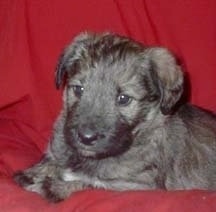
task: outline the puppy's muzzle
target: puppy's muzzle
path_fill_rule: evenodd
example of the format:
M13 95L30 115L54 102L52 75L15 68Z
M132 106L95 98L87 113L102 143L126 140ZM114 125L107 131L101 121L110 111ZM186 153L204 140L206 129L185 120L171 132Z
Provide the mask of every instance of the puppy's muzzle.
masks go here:
M87 145L93 145L100 139L104 138L105 136L105 135L93 130L92 129L87 127L88 128L83 128L78 130L78 134L79 140L82 144Z

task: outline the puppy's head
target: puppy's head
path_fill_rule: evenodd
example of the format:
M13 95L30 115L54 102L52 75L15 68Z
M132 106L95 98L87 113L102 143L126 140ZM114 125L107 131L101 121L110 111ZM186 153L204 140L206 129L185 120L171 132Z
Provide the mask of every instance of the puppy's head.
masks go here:
M146 48L143 45L128 38L108 33L99 35L84 33L75 38L74 42L66 48L59 60L59 64L56 73L56 85L58 89L65 80L64 101L64 109L66 120L64 131L68 144L83 156L88 157L106 157L120 154L127 150L133 144L134 136L133 132L137 125L155 119L158 113L165 115L169 114L181 95L182 91L183 77L180 69L171 53L165 49L161 48Z

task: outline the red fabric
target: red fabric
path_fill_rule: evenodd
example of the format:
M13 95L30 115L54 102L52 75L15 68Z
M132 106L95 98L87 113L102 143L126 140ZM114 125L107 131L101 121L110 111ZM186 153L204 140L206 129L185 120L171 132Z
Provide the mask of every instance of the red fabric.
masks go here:
M84 30L97 31L111 31L130 36L142 42L153 45L162 45L168 47L180 58L191 80L191 102L216 112L216 85L215 81L216 73L215 69L216 65L215 55L216 51L216 15L215 11L216 5L216 0L193 0L189 1L175 0L96 0L88 1L84 0L74 1L67 0L33 1L1 0L0 5L0 133L0 211L28 212L33 211L59 211L63 212L72 211L150 211L158 212L173 211L195 211L199 212L216 211L216 192L196 191L187 191L165 192L161 191L125 192L102 191L98 190L79 192L64 202L57 204L48 203L36 194L27 192L15 185L11 178L11 174L16 170L25 168L39 159L46 146L52 127L53 122L61 106L61 92L55 90L54 83L54 69L61 50L77 33Z

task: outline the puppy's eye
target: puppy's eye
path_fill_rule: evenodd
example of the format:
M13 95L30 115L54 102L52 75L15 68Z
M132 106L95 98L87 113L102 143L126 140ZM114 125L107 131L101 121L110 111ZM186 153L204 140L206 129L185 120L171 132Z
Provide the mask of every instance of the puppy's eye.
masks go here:
M79 98L80 97L82 96L84 89L84 87L78 85L74 85L72 86L75 96Z
M120 106L126 106L130 104L132 100L133 99L129 96L124 94L120 94L117 98L117 104Z

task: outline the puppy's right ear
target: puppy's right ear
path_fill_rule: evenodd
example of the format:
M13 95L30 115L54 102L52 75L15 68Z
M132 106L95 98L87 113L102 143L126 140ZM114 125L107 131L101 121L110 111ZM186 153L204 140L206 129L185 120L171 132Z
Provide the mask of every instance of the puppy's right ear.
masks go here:
M82 55L82 52L85 50L87 41L92 37L92 34L86 33L82 33L75 37L73 42L66 48L65 49L59 58L55 73L55 84L57 89L59 89L62 85L67 74L68 73L70 72L72 74L76 72L78 67L79 61Z
M66 74L65 60L64 62L65 57L64 54L62 54L59 59L58 62L55 73L55 84L57 89L59 89L63 82L64 77Z

